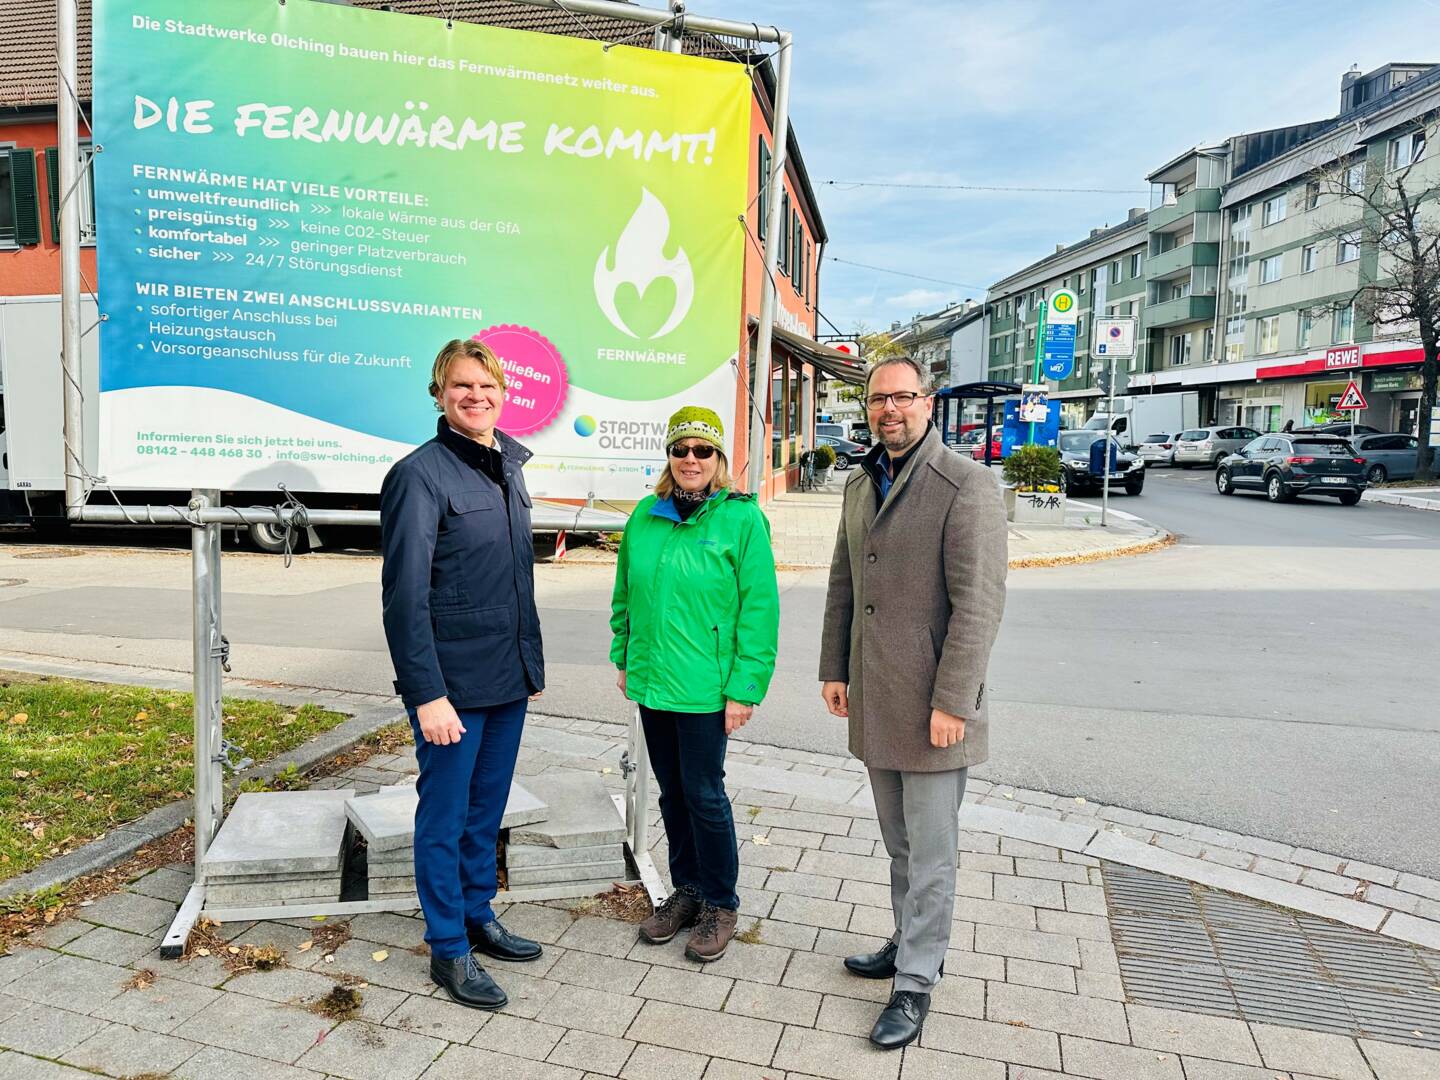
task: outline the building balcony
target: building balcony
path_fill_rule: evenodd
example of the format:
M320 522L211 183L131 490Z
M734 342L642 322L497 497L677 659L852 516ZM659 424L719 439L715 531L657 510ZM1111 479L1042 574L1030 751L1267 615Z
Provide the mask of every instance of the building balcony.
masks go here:
M1192 215L1198 212L1218 212L1220 208L1221 192L1219 188L1196 188L1179 197L1175 202L1150 210L1148 220L1148 230L1151 234L1175 231L1182 227Z
M1216 297L1212 295L1193 295L1160 303L1147 305L1144 312L1144 324L1146 328L1158 328L1174 326L1192 322L1213 320L1216 309Z
M1147 262L1147 275L1151 281L1164 280L1185 276L1196 266L1219 266L1219 244L1210 242L1191 242L1151 256Z

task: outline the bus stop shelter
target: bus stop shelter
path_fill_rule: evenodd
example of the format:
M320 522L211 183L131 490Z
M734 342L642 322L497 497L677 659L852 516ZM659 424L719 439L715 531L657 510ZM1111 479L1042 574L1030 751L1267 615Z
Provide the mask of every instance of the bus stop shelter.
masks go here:
M1022 389L1020 384L995 381L982 381L969 383L947 388L935 394L935 421L944 438L949 430L952 415L957 417L967 400L983 400L985 404L984 462L988 465L992 463L992 434L994 427L994 407L995 399L1018 396Z

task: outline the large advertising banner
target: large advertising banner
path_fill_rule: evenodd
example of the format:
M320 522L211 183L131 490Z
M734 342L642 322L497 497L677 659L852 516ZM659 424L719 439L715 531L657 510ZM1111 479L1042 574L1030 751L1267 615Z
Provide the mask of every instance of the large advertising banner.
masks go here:
M99 236L101 471L112 486L376 492L389 464L434 433L436 410L426 391L432 360L447 339L478 336L503 358L509 386L501 427L535 451L526 473L535 496L638 499L663 467L663 421L676 406L693 403L734 414L734 359L742 330L742 276L750 88L743 66L585 40L323 4L248 0L198 5L188 0L95 0L95 185Z

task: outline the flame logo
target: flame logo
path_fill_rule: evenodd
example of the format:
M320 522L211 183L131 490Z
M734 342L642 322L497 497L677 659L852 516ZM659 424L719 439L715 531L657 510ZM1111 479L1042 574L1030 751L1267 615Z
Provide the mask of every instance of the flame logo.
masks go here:
M640 336L629 328L616 306L617 291L622 283L633 285L642 298L652 282L662 278L669 278L675 286L675 303L669 316L659 330L650 336L653 341L673 331L687 315L694 296L694 279L689 259L683 249L677 248L674 258L666 259L664 252L670 229L669 217L664 205L646 189L642 189L641 200L614 246L613 266L611 266L611 248L607 245L598 258L594 273L595 294L601 310L614 327L632 338Z

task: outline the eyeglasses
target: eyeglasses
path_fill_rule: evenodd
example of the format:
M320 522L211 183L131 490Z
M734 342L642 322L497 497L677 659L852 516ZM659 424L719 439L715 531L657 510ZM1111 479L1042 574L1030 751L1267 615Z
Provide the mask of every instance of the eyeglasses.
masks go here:
M912 405L916 399L925 395L914 392L897 392L889 394L873 394L866 398L866 403L869 409L876 410L886 407L887 402L892 402L897 408L904 409Z
M677 460L682 460L692 453L698 462L708 460L716 453L716 447L705 444L687 446L673 445L669 448L669 456Z

